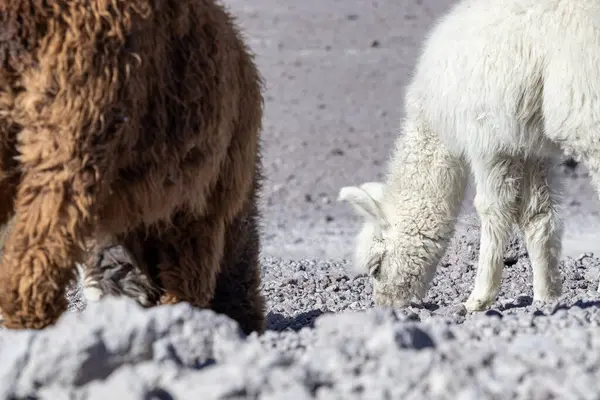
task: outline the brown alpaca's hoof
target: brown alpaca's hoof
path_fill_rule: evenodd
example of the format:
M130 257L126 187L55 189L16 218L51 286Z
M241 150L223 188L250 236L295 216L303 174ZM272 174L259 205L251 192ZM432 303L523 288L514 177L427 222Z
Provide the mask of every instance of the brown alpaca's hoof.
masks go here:
M163 294L160 298L160 304L165 305L172 305L181 302L181 299L176 296L172 294L166 293L167 294Z

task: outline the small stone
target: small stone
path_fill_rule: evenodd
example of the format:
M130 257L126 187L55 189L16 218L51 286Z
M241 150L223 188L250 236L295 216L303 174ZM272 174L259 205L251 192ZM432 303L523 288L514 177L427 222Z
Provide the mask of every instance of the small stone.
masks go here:
M499 311L494 309L491 309L485 312L485 314L486 316L491 317L503 318L503 314Z
M466 316L467 312L467 310L464 304L459 304L452 307L452 314L454 315L463 317Z

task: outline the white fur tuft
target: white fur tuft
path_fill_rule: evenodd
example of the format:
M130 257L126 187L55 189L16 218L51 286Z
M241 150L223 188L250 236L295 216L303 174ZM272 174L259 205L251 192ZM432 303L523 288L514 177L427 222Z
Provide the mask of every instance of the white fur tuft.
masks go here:
M350 203L358 213L366 218L376 221L381 219L383 215L381 211L377 200L366 190L362 187L351 186L347 187L344 187L340 190L338 198L339 201L345 201Z

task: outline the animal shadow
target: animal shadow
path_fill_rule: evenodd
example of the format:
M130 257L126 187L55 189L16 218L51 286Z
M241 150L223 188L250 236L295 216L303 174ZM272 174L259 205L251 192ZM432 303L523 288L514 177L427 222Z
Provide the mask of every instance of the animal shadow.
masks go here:
M562 304L558 305L554 308L553 309L551 314L553 314L562 309L567 310L576 307L583 309L591 308L593 307L597 308L600 307L600 300L577 300L576 302L570 305L566 305Z
M316 309L307 312L301 313L295 316L289 317L284 316L278 313L270 312L267 316L267 330L276 331L281 332L290 329L294 331L298 331L305 327L314 328L314 320L325 313L322 310Z

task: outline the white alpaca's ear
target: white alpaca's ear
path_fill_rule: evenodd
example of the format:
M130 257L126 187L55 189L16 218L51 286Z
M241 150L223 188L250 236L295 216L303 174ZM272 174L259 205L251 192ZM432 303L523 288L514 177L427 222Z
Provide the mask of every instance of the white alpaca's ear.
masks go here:
M360 188L364 190L371 197L378 203L381 203L383 196L384 188L384 184L380 182L367 182L360 185Z
M358 213L373 221L378 223L383 228L387 223L380 205L383 190L383 186L375 182L364 183L361 187L353 186L349 186L341 188L338 198L338 201L347 201L353 206Z

